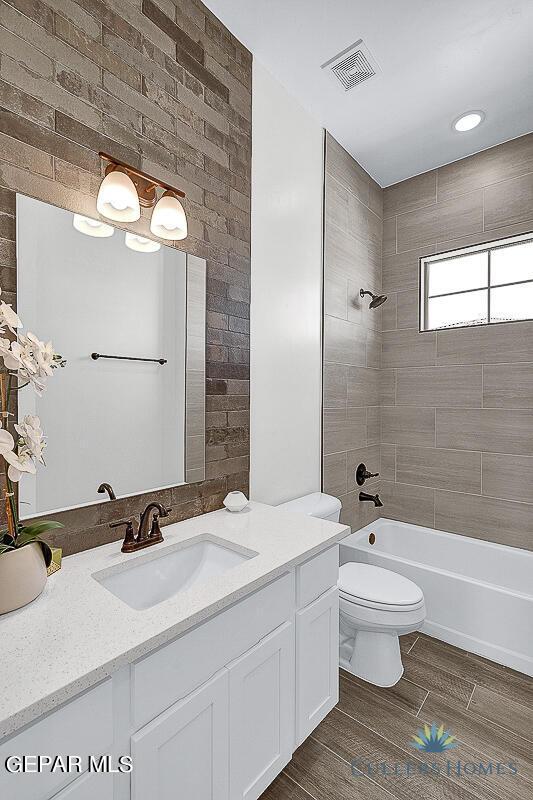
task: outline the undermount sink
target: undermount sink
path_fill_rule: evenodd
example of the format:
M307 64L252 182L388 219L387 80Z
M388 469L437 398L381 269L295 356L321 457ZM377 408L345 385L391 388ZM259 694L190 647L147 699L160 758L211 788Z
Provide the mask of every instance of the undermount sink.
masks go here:
M202 539L168 547L158 552L135 558L131 561L93 574L94 578L113 594L134 609L141 610L147 609L180 593L207 582L257 555L255 552L238 549L210 538L204 537Z

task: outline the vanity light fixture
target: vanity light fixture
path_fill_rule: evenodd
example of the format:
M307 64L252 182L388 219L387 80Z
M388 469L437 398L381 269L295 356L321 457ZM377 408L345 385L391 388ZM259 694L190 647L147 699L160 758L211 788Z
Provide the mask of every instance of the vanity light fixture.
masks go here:
M171 240L181 240L187 237L187 222L185 212L176 194L172 191L166 191L158 201L152 213L150 228L152 233L161 238Z
M97 198L97 209L100 214L114 221L123 222L136 222L140 217L140 206L139 197L134 183L128 174L120 167L108 165L105 176L100 186Z
M138 252L150 253L157 252L161 247L160 243L148 238L130 232L126 232L125 237L125 243L128 248Z
M106 238L111 236L115 233L113 227L102 222L79 214L73 214L73 227L78 231L89 236L101 238Z
M452 124L452 128L457 132L466 132L472 130L484 121L485 117L485 113L480 110L474 110L465 113L456 118Z
M140 218L141 208L154 208L151 221L151 230L155 235L168 240L179 240L187 237L187 222L185 212L179 198L185 197L185 193L100 151L100 158L108 164L99 190L97 200L97 210L104 216L117 222L135 222ZM164 193L158 200L157 189L163 189Z

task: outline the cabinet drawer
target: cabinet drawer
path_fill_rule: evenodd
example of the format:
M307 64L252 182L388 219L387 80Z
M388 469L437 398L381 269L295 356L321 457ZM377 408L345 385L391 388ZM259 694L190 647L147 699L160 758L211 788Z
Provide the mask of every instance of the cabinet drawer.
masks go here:
M241 601L134 664L132 668L132 711L135 731L144 725L175 702L209 679L214 673L252 647L261 639L288 619L292 613L294 593L294 579L292 573L288 573Z
M339 558L338 545L335 545L305 562L297 568L297 608L306 606L330 588L337 585L339 566Z
M47 800L73 779L75 773L50 772L13 774L4 769L5 760L9 756L21 755L82 756L82 769L86 769L88 755L97 755L111 753L113 741L113 700L112 681L109 679L40 720L23 731L0 743L0 797L21 800Z

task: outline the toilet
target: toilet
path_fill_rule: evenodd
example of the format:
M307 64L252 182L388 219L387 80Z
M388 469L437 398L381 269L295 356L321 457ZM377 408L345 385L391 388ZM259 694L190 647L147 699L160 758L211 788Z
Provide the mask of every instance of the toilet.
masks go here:
M399 645L399 636L418 630L424 621L426 614L423 591L411 580L392 571L368 564L349 561L341 566L339 572L340 664L346 671L372 684L383 687L391 687L399 681L404 672Z
M399 681L404 672L399 645L399 636L418 630L424 621L426 614L423 591L412 581L392 571L371 565L357 562L347 562L340 567L338 585L339 593L340 643L339 664L348 672L372 684L383 687L391 687ZM342 505L337 498L320 492L316 492L281 504L277 508L284 511L301 513L335 522L339 522Z
M337 498L327 494L319 492L315 492L275 506L278 510L283 511L300 513L330 521L339 522L342 506L341 501Z

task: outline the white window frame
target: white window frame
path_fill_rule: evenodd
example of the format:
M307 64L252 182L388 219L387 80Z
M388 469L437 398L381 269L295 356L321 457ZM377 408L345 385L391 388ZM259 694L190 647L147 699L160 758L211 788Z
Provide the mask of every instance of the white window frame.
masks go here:
M419 297L418 302L419 333L468 328L528 321L533 319L533 308L531 317L521 319L490 321L491 289L517 285L533 283L533 279L511 282L491 286L491 253L520 243L533 241L533 231L528 233L517 236L494 240L489 242L421 257L419 261ZM471 289L464 289L431 296L436 297L450 296L469 293L482 290L487 290L487 322L480 322L467 325L452 325L444 327L431 328L427 326L429 291L428 271L431 264L439 261L450 260L475 253L481 253L485 251L488 255L488 265L487 284Z

